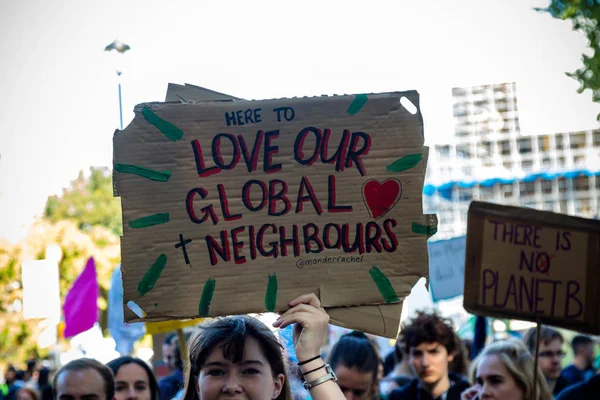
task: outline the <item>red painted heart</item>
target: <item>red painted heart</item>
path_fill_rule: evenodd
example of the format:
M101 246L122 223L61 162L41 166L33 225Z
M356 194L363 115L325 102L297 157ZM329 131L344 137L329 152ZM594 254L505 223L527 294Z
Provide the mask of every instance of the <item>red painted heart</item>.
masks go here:
M390 178L381 183L372 179L365 182L363 186L363 198L366 206L370 213L372 218L377 219L383 216L393 208L401 197L402 191L401 183L398 180Z

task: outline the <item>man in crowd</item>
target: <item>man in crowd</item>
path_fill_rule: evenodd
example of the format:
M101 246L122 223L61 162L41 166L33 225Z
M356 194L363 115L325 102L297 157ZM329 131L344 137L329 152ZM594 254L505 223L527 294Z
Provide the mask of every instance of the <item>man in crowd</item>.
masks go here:
M538 365L540 370L543 374L553 395L556 396L565 388L569 386L569 382L563 377L561 377L561 363L565 354L562 349L564 343L564 339L561 333L549 327L543 326L540 331L540 336ZM524 341L532 355L535 355L536 348L537 328L531 328L524 334Z
M406 400L410 399L431 400L459 400L461 392L469 387L469 383L458 376L449 372L449 365L456 355L458 348L458 339L452 327L451 322L433 313L418 312L415 318L402 327L402 343L409 358L409 362L418 376L404 387L394 390L390 393L389 400Z
M115 383L112 371L107 367L94 359L82 358L70 362L61 368L54 377L53 386L55 399L60 400L113 400L115 396Z
M577 335L572 340L572 347L574 355L574 360L573 364L567 367L562 371L561 376L571 385L585 381L595 374L593 366L594 358L594 342L590 337L582 335Z
M178 392L182 389L184 380L183 371L183 362L178 343L177 334L172 334L165 339L162 346L163 360L169 369L170 374L167 376L159 380L158 384L161 396L161 399L171 399L176 396Z

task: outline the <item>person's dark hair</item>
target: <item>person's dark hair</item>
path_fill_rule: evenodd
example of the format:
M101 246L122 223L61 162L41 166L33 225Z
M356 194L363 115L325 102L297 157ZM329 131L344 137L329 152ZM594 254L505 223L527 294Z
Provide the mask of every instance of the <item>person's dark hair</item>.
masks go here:
M128 356L122 356L107 363L106 366L110 368L115 376L115 381L119 370L123 366L129 364L135 364L139 366L144 369L148 377L149 384L149 388L151 395L151 400L160 400L160 394L158 384L153 372L147 364L141 359Z
M448 368L449 372L464 376L467 376L468 371L467 354L467 350L465 344L461 340L457 338L457 350L451 362L449 363Z
M21 369L17 370L15 374L16 380L25 380L26 374L27 373L23 370L19 370Z
M540 341L545 345L547 345L554 340L559 339L563 344L564 339L561 333L554 329L546 326L542 326L540 330ZM527 330L523 337L523 341L528 349L532 355L535 354L535 350L537 346L536 342L537 338L537 327L534 327Z
M186 363L185 379L184 400L198 400L196 385L199 373L207 359L217 347L221 349L225 358L235 363L240 361L244 356L244 346L247 338L252 337L258 342L263 354L268 361L274 377L280 374L284 375L285 379L281 393L275 400L292 400L292 396L283 356L283 347L270 329L258 320L249 316L233 316L214 320L201 325L191 337L188 348L189 359Z
M579 353L580 349L592 343L593 343L593 341L590 337L583 335L578 335L574 336L571 343L573 351L575 355Z
M168 336L167 336L163 342L163 345L174 345L174 350L175 364L177 369L182 370L184 365L183 360L181 356L180 346L178 336L177 334L172 334Z
M72 361L63 366L55 375L52 383L55 398L57 398L57 383L61 375L68 372L83 371L81 370L92 369L98 372L104 381L104 389L106 397L106 400L113 400L115 391L115 385L114 376L110 368L96 360L88 358L80 358Z
M387 354L383 362L384 370L383 376L388 376L402 360L403 356L403 352L400 347L400 343L398 342L394 345L394 349Z
M35 370L37 365L37 361L34 359L29 359L26 363L27 372L31 375Z
M50 370L45 367L39 368L38 382L38 386L41 396L41 400L53 400L54 396L53 395L53 391L49 381Z
M376 348L369 338L364 333L357 331L353 331L340 337L338 341L331 350L328 361L334 372L338 366L342 365L350 369L354 368L362 372L372 372L372 383L378 383L378 370L381 362Z
M464 347L466 360L470 362L471 361L473 360L472 350L473 348L473 340L471 339L460 339L460 341Z
M50 371L47 367L43 367L39 369L38 376L38 384L40 387L49 383L49 379Z
M458 339L452 327L452 322L448 319L440 316L434 312L430 313L428 312L418 311L416 316L406 323L403 323L401 333L402 337L401 340L405 347L405 352L409 354L411 347L416 347L423 343L432 343L436 342L444 346L449 354L456 353L458 345Z

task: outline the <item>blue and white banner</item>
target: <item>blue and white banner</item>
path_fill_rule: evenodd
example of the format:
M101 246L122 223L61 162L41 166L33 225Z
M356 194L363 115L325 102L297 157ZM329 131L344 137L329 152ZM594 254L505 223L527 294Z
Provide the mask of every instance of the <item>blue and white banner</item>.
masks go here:
M462 236L453 239L437 241L428 243L429 261L430 291L434 302L441 300L449 299L463 294L464 286L464 273L466 242L466 236Z

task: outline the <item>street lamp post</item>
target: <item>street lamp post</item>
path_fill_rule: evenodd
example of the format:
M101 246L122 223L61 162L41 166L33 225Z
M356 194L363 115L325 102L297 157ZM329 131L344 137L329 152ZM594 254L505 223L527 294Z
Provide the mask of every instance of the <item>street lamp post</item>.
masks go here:
M122 55L127 51L130 50L130 46L118 40L116 40L111 43L105 47L105 51L113 51L113 50ZM117 67L118 85L119 112L120 120L120 130L123 130L123 121L122 102L122 98L121 79L122 71Z

